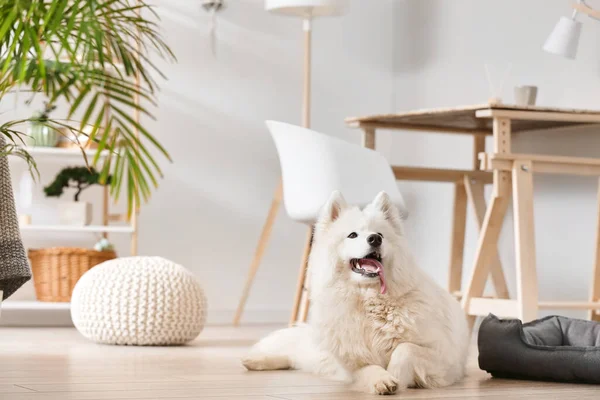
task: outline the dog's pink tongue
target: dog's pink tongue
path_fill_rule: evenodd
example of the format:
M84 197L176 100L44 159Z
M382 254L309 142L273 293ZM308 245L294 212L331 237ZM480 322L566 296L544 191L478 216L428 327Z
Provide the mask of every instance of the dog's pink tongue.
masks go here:
M384 275L384 270L382 264L378 261L374 259L366 258L364 259L360 259L358 262L361 268L370 273L377 273L379 276L381 285L380 290L380 294L385 294L387 290Z

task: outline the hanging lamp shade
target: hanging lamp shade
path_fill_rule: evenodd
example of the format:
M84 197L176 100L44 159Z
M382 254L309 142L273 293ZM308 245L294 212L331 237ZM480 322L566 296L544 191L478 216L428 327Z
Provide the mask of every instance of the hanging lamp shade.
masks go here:
M304 17L338 16L345 14L349 5L349 0L265 0L265 10L275 13L289 16Z
M582 23L573 19L565 17L561 17L543 46L544 51L571 59L575 58L577 53L578 45L581 32Z

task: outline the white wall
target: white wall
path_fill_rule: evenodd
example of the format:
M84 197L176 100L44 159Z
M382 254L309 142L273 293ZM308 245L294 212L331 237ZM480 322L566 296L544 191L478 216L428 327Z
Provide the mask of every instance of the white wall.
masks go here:
M231 0L218 20L217 58L211 55L208 38L209 20L196 0L157 1L165 34L180 62L163 67L170 80L162 85L157 121L148 124L170 151L175 163L165 165L165 180L141 215L140 253L168 257L196 271L208 292L212 321L226 321L232 316L279 174L277 155L262 122L266 119L300 122L302 41L301 21L267 14L260 0ZM378 1L354 0L348 16L314 22L313 127L358 143L359 133L345 128L342 120L348 116L417 108L482 103L490 97L483 66L488 61L497 78L509 62L514 65L502 96L510 102L514 84L532 84L540 86L539 105L597 108L598 78L597 23L586 19L578 59L573 62L545 54L539 49L558 17L569 13L568 1L382 0ZM591 272L596 188L592 180L563 177L536 178L536 221L541 296L568 299L583 298ZM291 222L281 210L266 257L247 306L249 320L285 320L290 306L306 228ZM400 183L412 213L407 230L422 266L445 285L449 252L452 188L449 184ZM378 138L379 149L396 163L470 168L471 144L466 137L383 132ZM517 149L598 157L600 137L589 131L532 134L515 140ZM501 256L509 272L514 272L512 237L509 222L501 239ZM475 226L470 220L466 258L468 271L473 254ZM28 239L37 246L46 243L45 237ZM127 254L125 241L117 241L122 254ZM19 296L32 297L26 289Z

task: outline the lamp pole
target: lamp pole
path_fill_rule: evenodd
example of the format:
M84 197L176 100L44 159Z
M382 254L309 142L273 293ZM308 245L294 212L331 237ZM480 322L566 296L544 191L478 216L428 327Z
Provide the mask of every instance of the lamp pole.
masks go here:
M304 65L303 92L302 115L302 126L306 128L310 128L310 120L311 112L310 108L311 102L311 56L312 22L312 16L308 13L303 20L304 42Z
M309 226L301 264L299 268L297 283L294 297L294 301L289 323L291 327L298 321L305 322L307 317L309 304L307 282L306 275L308 266L306 262L311 250L313 235L313 227ZM312 15L308 12L303 19L304 42L303 91L302 114L302 126L306 128L310 128L311 106L311 59L312 19Z
M311 122L311 53L312 19L317 16L327 16L342 15L346 10L349 0L265 0L267 10L285 15L295 16L303 19L304 54L303 71L302 127L310 128ZM276 217L283 199L283 187L280 179L273 197L266 221L263 226L260 236L235 315L233 321L235 327L239 324L250 290L268 243ZM306 264L304 260L300 267L291 320L296 322L298 315L300 321L305 321L308 310L308 299L305 281L306 273ZM312 238L312 226L308 231L303 260L307 258L311 248Z

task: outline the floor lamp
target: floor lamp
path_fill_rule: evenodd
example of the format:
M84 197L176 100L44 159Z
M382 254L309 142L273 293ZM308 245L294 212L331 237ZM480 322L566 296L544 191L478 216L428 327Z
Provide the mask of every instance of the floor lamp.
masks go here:
M310 127L311 72L311 45L312 21L315 17L343 15L348 7L349 0L265 0L265 7L267 11L282 15L298 17L303 19L304 44L303 81L302 126ZM233 324L239 325L249 293L257 271L267 246L270 236L282 199L282 185L281 180L274 194L268 215L263 227L257 247L249 270L248 275L234 319ZM296 322L300 313L300 320L306 320L308 309L308 300L304 285L307 259L312 239L312 229L309 229L302 263L300 267L298 281L290 323ZM304 305L300 311L300 304Z

